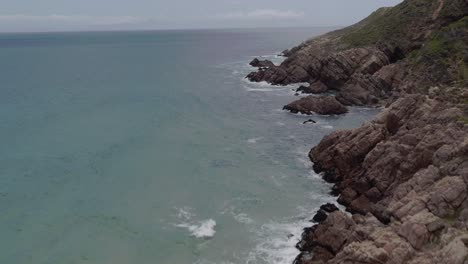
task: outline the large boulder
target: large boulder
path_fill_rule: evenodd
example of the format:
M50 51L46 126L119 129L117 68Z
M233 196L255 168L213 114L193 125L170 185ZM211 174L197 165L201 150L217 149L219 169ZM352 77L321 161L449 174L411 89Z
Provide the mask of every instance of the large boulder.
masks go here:
M314 96L309 96L300 99L289 104L282 109L291 111L293 113L300 113L310 115L314 113L325 115L334 115L343 114L348 112L347 108L339 102L332 96L322 96L318 97Z
M273 62L272 62L268 60L259 60L258 58L254 58L249 64L254 67L263 68L273 67L274 66Z

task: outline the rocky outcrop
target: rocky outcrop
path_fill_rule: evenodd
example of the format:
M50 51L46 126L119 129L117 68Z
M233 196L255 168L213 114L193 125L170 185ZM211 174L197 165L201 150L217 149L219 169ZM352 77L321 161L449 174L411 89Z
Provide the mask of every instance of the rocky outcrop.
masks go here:
M249 64L253 67L263 68L267 68L275 66L272 61L266 60L259 60L258 58L254 58Z
M304 60L294 57L291 62L286 61L280 66L271 66L252 73L247 76L248 79L255 82L266 81L278 85L285 85L293 83L306 82L310 83L310 86L302 86L298 88L297 92L308 93L321 93L329 91L333 91L337 92L337 99L344 104L349 105L367 105L376 104L382 99L389 97L393 87L400 83L405 73L401 67L391 64L391 59L394 51L387 51L387 53L377 48L357 48L333 53L308 55Z
M298 248L305 252L296 259L297 263L444 263L463 264L468 255L468 206L468 126L458 120L461 110L423 95L407 95L393 103L373 121L357 129L334 132L322 140L320 144L311 150L310 157L317 172L321 172L326 180L335 183L334 191L339 194L339 202L345 206L352 216L337 212L330 213L327 218L315 227L306 230Z
M293 113L300 113L310 115L314 113L325 115L336 115L343 114L348 112L347 108L339 102L332 96L307 96L291 103L287 105L282 109L290 111Z

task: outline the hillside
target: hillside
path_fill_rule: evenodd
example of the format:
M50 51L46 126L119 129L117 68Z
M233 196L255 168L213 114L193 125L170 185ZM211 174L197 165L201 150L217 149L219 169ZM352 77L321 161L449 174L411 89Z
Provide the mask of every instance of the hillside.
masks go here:
M281 65L264 68L247 76L252 81L266 81L273 84L284 85L293 83L308 82L312 88L325 85L327 90L336 91L338 99L345 105L359 105L386 104L394 94L426 91L435 86L449 86L462 87L467 85L468 51L468 29L467 25L468 5L467 0L408 0L394 7L381 8L362 21L352 26L307 41L285 53L288 57ZM457 91L450 91L455 95L451 99L459 98L461 94Z

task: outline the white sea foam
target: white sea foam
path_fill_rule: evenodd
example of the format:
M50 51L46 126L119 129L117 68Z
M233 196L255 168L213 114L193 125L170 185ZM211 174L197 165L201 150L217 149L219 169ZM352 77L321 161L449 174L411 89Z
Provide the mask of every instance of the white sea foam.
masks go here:
M276 125L281 126L285 126L286 124L282 122L278 121L277 120Z
M252 82L243 76L242 75L241 79L243 83L243 87L248 91L255 92L274 92L279 93L285 95L291 95L295 93L296 88L300 86L301 85L305 85L305 83L300 83L287 85L283 86L279 85L273 85L265 81L257 82Z
M180 208L176 208L178 212L177 213L177 217L183 222L175 225L176 227L185 228L191 233L191 235L197 238L210 238L214 236L216 232L215 229L216 225L216 221L212 219L209 219L197 222L192 220L196 215L192 212L192 208L188 207L184 207Z
M311 168L312 163L311 162L308 156L309 150L303 147L300 147L296 149L294 153L296 156L297 161L301 164L306 168Z
M257 143L258 141L264 139L263 137L258 137L256 138L252 138L247 140L248 143L253 144Z
M243 213L238 213L240 214L233 214L234 219L238 222L244 224L250 224L254 222L254 220L250 218L247 214Z
M176 208L178 212L177 215L179 219L190 220L194 215L191 211L192 209L188 207L185 207L181 208Z
M308 175L308 178L314 180L321 180L322 178L322 176L321 175L317 173L312 170L311 169Z
M252 88L245 86L243 86L247 91L252 92L272 92L276 90L272 88Z
M192 224L184 223L176 225L178 227L184 228L188 229L191 233L191 235L197 238L210 238L214 236L216 232L215 228L216 226L216 221L212 219L208 219L200 222L197 224Z
M277 264L291 264L295 258L300 252L295 248L295 244L299 241L303 228L307 227L311 224L304 221L300 222L281 223L273 222L263 225L257 232L259 242L255 248L250 253L246 263L256 263L261 262Z

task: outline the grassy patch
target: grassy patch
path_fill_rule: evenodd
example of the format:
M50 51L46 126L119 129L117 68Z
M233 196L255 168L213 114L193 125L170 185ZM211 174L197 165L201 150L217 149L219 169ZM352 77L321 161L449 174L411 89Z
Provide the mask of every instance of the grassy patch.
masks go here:
M458 121L460 121L464 123L464 124L468 124L468 117L464 116L460 116L458 119Z
M406 1L392 8L382 8L372 13L369 17L357 24L349 28L347 34L344 35L342 39L345 43L355 47L371 45L380 42L394 42L409 41L410 37L416 33L411 31L417 27L414 23L421 23L429 18L436 7L437 1L417 0Z

